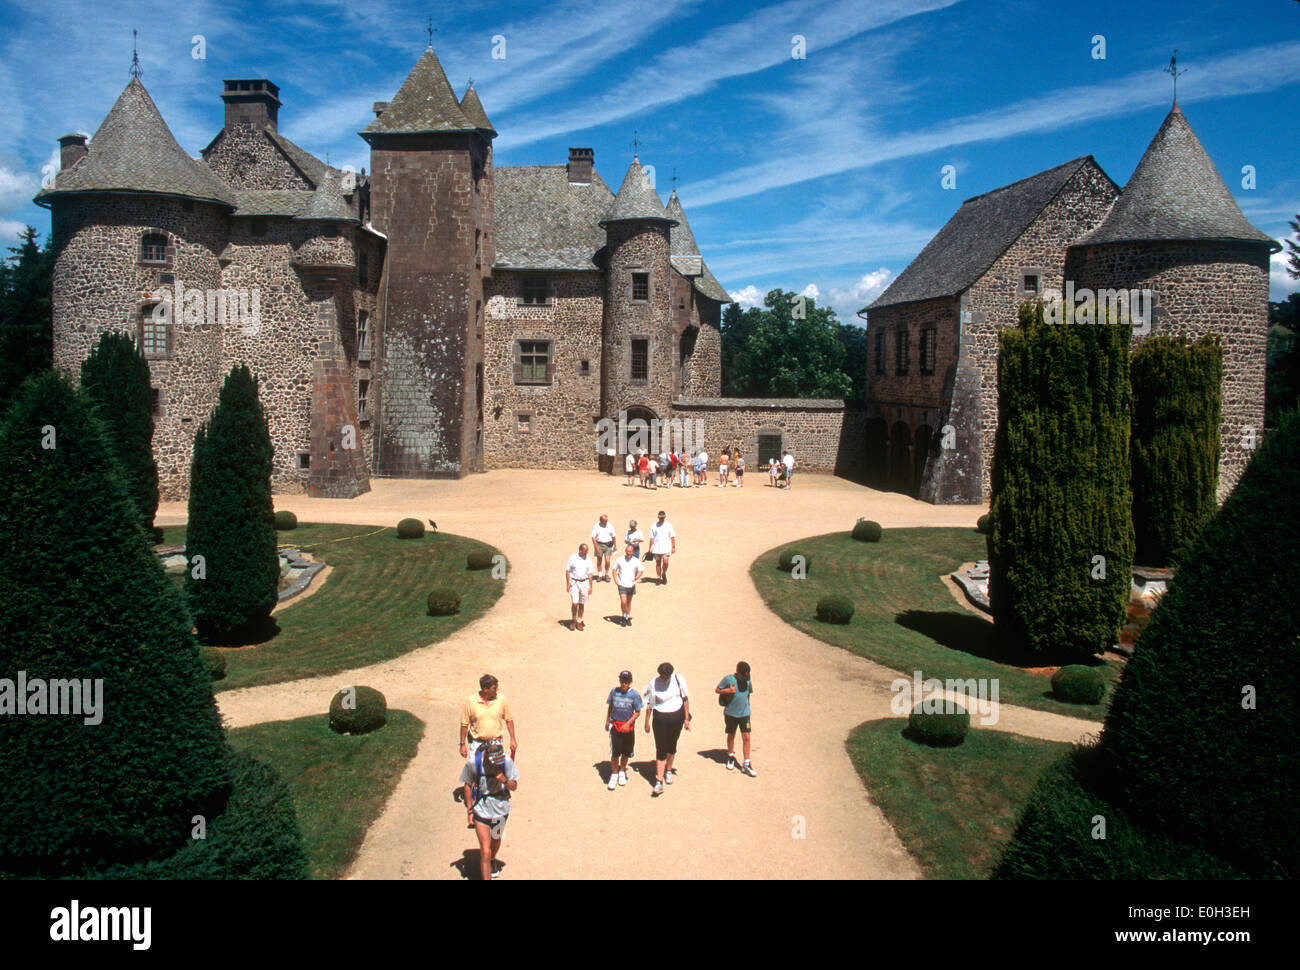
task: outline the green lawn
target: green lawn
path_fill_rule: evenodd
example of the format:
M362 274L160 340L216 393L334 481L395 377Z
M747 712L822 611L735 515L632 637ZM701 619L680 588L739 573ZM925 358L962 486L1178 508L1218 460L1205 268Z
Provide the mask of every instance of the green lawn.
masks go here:
M1111 692L1096 706L1066 704L1051 697L1050 676L1024 669L1042 663L1040 659L1010 656L1000 644L992 623L955 603L945 585L953 583L947 576L963 563L986 557L985 536L969 528L887 529L880 543L858 542L847 532L812 537L769 550L757 558L750 569L755 586L770 608L787 623L816 638L851 651L910 677L918 669L926 679L998 678L1000 702L1101 721ZM849 596L856 611L848 625L823 624L815 619L816 601L832 592ZM777 568L778 556L786 548L808 556L807 576L798 580ZM1114 685L1121 664L1108 660L1104 668Z
M853 730L847 742L847 750L874 803L879 806L907 848L917 858L928 879L987 879L1014 832L1017 820L1042 770L1072 747L1067 743L1045 741L993 730L972 728L963 743L953 748L932 748L905 738L906 717L864 723Z
M338 879L356 855L368 828L376 819L416 750L424 731L424 723L408 711L390 710L385 727L361 736L339 735L329 729L327 712L290 721L271 722L230 730L229 737L232 747L245 751L275 768L290 787L314 879Z
M487 611L501 595L505 582L492 576L493 570L469 571L466 567L466 554L473 549L497 550L475 540L444 533L427 533L421 539L399 540L392 528L326 524L301 524L295 530L277 533L281 546L295 546L333 567L322 588L273 616L280 630L269 640L257 646L226 650L227 676L213 685L216 691L267 684L332 673L388 660L417 648L440 641ZM450 617L427 616L427 595L434 585L447 585L461 593L461 613ZM164 528L166 544L184 544L184 526Z

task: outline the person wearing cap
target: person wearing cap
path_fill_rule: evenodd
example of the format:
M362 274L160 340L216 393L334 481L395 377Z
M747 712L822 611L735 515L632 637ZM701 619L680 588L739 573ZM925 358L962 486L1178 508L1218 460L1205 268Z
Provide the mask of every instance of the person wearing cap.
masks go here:
M660 584L666 584L669 561L669 556L676 553L676 544L675 531L670 523L666 519L666 513L661 510L658 514L658 520L650 529L651 546L650 551L654 556L656 567L656 575Z
M459 749L461 757L470 757L481 744L502 740L502 725L506 727L510 736L510 757L514 757L517 747L514 724L507 699L499 690L498 678L490 674L484 674L480 679L480 691L469 696L461 709Z
M586 543L581 543L578 552L570 556L566 564L566 589L571 601L571 630L584 630L583 616L592 588L595 569L588 555L588 547Z
M592 528L591 537L595 544L595 563L596 571L599 575L603 571L603 581L609 581L609 571L614 552L614 547L616 539L616 530L609 521L608 514L601 514L598 521Z
M628 530L625 535L625 543L633 547L635 556L639 559L641 558L641 545L645 540L645 536L638 527L637 521L633 519L629 521L629 525Z
M626 771L629 758L634 754L635 722L643 706L640 694L631 687L633 678L630 671L624 670L619 675L619 685L611 690L607 698L607 709L604 727L610 738L610 776L607 787L612 791L617 786L627 785Z
M629 543L625 548L625 555L615 562L614 569L622 614L622 626L631 626L631 601L636 592L636 585L644 574L644 569L640 560L636 557L633 545Z
M735 673L727 675L717 686L716 693L721 697L726 697L728 701L724 709L724 728L727 739L727 770L735 770L734 746L737 729L741 732L743 760L741 771L751 777L756 777L757 771L751 766L751 723L750 700L753 690L750 666L742 660L737 664Z
M481 747L467 759L460 775L469 823L476 829L480 850L480 876L485 881L499 876L500 868L497 858L506 822L511 809L511 793L517 790L519 775L512 758L508 757L500 743L491 743Z

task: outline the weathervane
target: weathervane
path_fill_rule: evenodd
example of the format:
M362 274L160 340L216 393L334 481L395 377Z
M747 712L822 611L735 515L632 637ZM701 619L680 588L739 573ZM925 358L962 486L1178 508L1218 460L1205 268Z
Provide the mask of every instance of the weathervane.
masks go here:
M1177 104L1177 77L1186 72L1185 69L1182 71L1177 70L1177 49L1174 49L1169 66L1163 70L1168 73L1173 77L1174 91L1174 103Z
M129 72L130 76L134 79L138 79L143 73L138 60L137 44L136 46L137 31L133 28L133 54L132 63Z
M678 180L675 167L674 166L673 171L672 180L673 192L675 193Z
M634 137L633 141L634 153L634 158L639 157L639 146L640 144L637 130L634 128Z
M432 41L435 31L432 27L432 20L430 15L428 22L427 30L428 36L428 47L432 50Z

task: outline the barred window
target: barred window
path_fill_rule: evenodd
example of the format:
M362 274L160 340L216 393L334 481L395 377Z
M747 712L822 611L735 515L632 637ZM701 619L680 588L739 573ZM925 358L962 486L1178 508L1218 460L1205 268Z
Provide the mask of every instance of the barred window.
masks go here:
M369 380L362 379L358 381L357 390L357 416L359 421L363 421L368 420L368 396Z
M632 293L631 297L634 302L645 302L649 300L649 272L632 272Z
M896 369L896 375L907 375L909 367L909 344L907 327L899 327L896 333L895 357Z
M937 336L935 328L931 327L921 330L921 373L926 374L935 374Z
M551 384L551 371L550 360L551 342L544 341L520 340L517 344L518 348L515 377L516 383L533 384Z
M151 233L143 236L141 243L141 261L161 263L166 261L167 235L157 233Z
M369 360L371 356L371 351L369 339L368 312L363 310L358 312L356 331L357 356L359 360Z
M635 381L648 381L648 339L633 339L631 343L631 379Z
M548 281L545 276L524 276L520 282L520 290L519 303L525 305L546 305L549 301L549 290Z
M141 313L139 336L139 345L143 354L146 359L163 359L171 356L171 326L167 322L154 320L154 312L158 304L151 304L142 308Z
M877 374L886 374L886 334L884 330L877 330L875 341L875 355L876 365L875 369Z

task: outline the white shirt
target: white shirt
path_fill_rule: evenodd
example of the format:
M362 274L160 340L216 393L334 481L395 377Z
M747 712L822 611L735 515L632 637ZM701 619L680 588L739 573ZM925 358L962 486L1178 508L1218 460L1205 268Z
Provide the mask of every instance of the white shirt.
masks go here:
M616 535L616 531L612 524L601 525L598 521L593 527L591 534L592 538L597 541L606 544L614 542Z
M626 457L625 462L625 470L627 474L631 474L634 470L635 464L635 459L633 455L629 453Z
M683 700L689 698L689 691L683 678L675 672L668 679L667 686L662 689L658 689L661 682L659 678L654 678L642 693L645 705L648 709L663 713L671 713L681 709Z
M661 524L657 523L651 526L650 530L651 544L651 552L655 554L672 554L672 540L675 536L675 532L670 522L666 520Z
M648 472L652 475L656 474L660 465L657 460L651 457L648 464Z
M640 543L645 542L645 538L640 529L628 531L625 536L625 543L634 545L639 548Z
M566 565L566 572L575 582L586 582L590 577L593 570L593 565L589 557L583 557L574 552L569 558Z
M786 454L782 460L787 470L793 469L795 463L792 455Z
M625 588L633 587L636 583L638 575L644 572L640 559L621 557L614 562L615 579L618 586Z
M699 454L699 462L707 467L708 461L708 453L702 450Z

